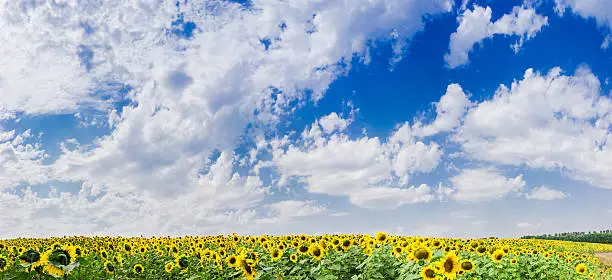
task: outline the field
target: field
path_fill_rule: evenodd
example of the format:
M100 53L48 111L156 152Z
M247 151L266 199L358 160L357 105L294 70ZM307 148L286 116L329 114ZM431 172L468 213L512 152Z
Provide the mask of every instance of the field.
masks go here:
M15 239L0 241L0 279L134 279L275 279L294 280L313 279L319 280L435 279L612 279L612 268L608 264L612 245L529 239L457 239L393 236L380 232L375 235L330 235L314 236L302 235L280 236L222 236L166 238L76 237L40 239Z

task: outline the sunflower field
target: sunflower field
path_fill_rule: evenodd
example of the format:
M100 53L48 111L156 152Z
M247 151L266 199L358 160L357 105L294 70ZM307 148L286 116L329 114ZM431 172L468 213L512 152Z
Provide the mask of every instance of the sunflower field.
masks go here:
M15 239L0 241L0 279L81 279L85 280L104 279L201 279L210 280L231 279L336 280L415 279L489 279L493 280L542 279L612 279L612 268L606 267L594 257L594 252L612 252L612 245L529 239L458 239L392 236L379 232L375 236L347 234L322 235L252 236L227 235L223 236L131 238L115 237L76 237L37 239Z

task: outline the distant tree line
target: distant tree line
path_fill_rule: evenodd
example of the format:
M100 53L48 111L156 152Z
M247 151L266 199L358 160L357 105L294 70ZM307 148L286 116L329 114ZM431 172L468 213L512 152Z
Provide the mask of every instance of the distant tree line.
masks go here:
M600 230L602 231L578 232L570 232L560 233L548 234L533 236L532 235L520 237L526 239L534 239L557 240L563 241L584 242L597 243L612 244L612 230Z

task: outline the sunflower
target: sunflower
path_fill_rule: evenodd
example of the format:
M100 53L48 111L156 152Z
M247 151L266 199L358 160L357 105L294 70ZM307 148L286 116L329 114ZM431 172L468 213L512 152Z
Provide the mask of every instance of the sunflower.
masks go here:
M511 265L512 263L513 265L518 263L518 260L516 258L512 258L510 261Z
M254 280L254 279L257 274L257 273L255 270L247 260L243 258L239 258L238 263L238 268L242 271L244 276L249 280Z
M446 255L441 261L441 266L440 273L447 278L452 280L456 278L456 274L460 269L460 267L458 261L458 256L451 252L452 253L446 254Z
M147 252L147 248L144 246L140 246L138 249L139 253L144 254Z
M309 254L314 258L318 260L321 260L323 256L324 253L322 248L318 245L314 244L312 244L309 249Z
M505 254L503 250L498 250L500 249L496 250L491 254L491 259L495 262L500 262L503 258Z
M41 256L41 261L45 263L43 270L44 271L50 274L60 276L64 275L65 271L61 268L76 262L75 250L67 250L68 246L52 246L56 249L46 250Z
M133 268L133 272L136 274L140 274L144 272L144 267L140 264L135 264Z
M308 252L309 248L307 245L303 244L302 244L297 248L299 253L304 254L306 254Z
M459 265L462 271L467 272L468 272L472 271L475 267L472 261L470 260L462 260Z
M291 254L289 258L290 258L291 261L295 263L296 261L297 263L298 257L296 254Z
M390 253L394 256L399 257L402 255L403 251L403 247L399 246L394 246L392 250L392 253Z
M122 248L125 253L130 254L132 251L132 247L129 243L125 243L123 246L123 248Z
M5 257L1 255L0 256L0 272L3 272L7 270L9 266L9 260Z
M113 264L109 261L105 261L104 264L105 271L109 274L114 274L115 272L115 268Z
M189 261L186 255L184 254L182 254L178 256L174 259L176 267L182 270L187 269L189 265Z
M587 269L586 265L585 265L581 263L576 266L575 270L578 274L582 275L586 273Z
M412 252L413 255L415 259L420 260L428 261L430 260L432 256L432 252L431 251L428 247L424 246L420 246Z
M226 258L225 260L228 265L228 266L233 267L235 267L237 265L237 261L238 261L236 256L235 255L231 255L227 257Z
M107 260L108 256L108 252L107 254L106 250L102 249L99 253L102 259Z
M377 232L375 236L375 240L380 243L384 243L388 238L388 235L386 233L382 232Z
M342 249L346 251L347 250L352 246L352 240L351 240L347 238L343 240L342 241L340 245Z
M168 262L164 267L164 268L167 273L171 273L174 268L175 267L173 262Z
M431 266L426 266L428 267L424 267L421 271L420 274L423 279L436 279L436 270Z
M476 251L479 255L483 255L487 252L487 248L484 246L479 246L476 250Z
M282 256L283 252L280 250L276 248L273 248L270 254L272 261L276 261L280 259Z

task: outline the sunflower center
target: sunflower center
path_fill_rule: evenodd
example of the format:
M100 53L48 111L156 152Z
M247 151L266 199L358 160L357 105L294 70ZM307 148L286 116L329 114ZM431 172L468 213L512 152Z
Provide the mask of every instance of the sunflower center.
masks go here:
M424 274L429 278L433 278L435 275L435 271L433 269L429 268L427 269L426 269Z
M445 272L450 273L453 271L454 265L453 261L449 259L447 259L444 263L444 268Z
M471 270L473 267L472 263L468 262L464 262L461 264L461 268L465 270Z
M495 254L495 259L499 261L502 260L503 256L504 255L498 254L496 256Z
M138 273L142 272L142 268L139 266L138 265L135 269L137 273Z
M302 245L302 246L299 247L299 251L302 253L304 253L308 251L308 248L307 247Z
M415 253L415 257L420 260L425 259L427 259L429 257L429 253L426 249L422 248L419 248Z
M115 269L113 265L109 263L108 265L107 263L107 270L110 272L114 272Z

